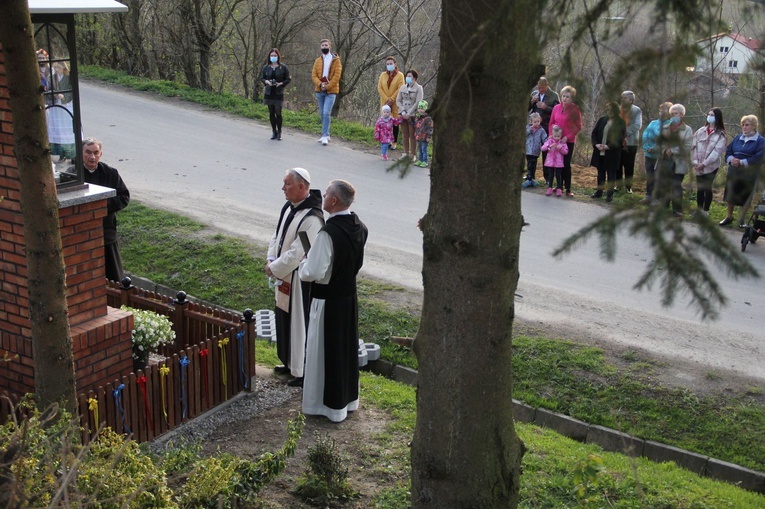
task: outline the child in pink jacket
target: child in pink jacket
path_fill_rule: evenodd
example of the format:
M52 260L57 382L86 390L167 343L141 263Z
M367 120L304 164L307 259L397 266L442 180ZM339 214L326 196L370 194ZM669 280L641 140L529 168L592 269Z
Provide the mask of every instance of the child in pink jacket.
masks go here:
M549 179L546 195L551 196L553 192L553 177L556 181L556 197L562 196L564 157L568 152L568 147L566 138L562 136L562 131L561 127L557 125L552 125L552 136L547 139L540 149L544 152L548 152L544 164L544 166Z

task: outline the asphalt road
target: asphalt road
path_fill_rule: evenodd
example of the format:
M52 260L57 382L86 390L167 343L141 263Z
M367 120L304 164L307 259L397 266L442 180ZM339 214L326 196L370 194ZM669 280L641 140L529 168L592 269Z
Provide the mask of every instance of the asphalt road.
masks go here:
M280 188L284 170L297 165L311 171L313 187L324 189L331 178L346 178L358 188L355 209L370 230L364 273L415 289L421 289L421 236L415 224L428 208L429 181L427 170L417 169L404 179L386 169L388 165L376 153L333 139L328 147L322 147L314 136L286 128L282 142L272 141L268 124L241 119L193 105L88 82L80 85L84 136L95 136L104 142L104 161L118 168L135 199L151 206L176 211L227 232L265 243L272 233L284 198ZM762 345L765 296L762 280L732 281L715 269L730 301L718 322L704 324L683 299L669 310L662 307L658 290L637 292L632 287L652 256L644 242L626 235L619 236L617 261L611 264L599 259L597 242L591 241L563 259L553 259L550 253L566 237L606 211L599 205L523 192L523 214L531 224L522 234L519 283L516 316L552 330L572 330L572 334L652 352L697 366L699 371L728 370L765 379L765 349ZM750 246L745 255L765 274L765 243ZM731 242L739 242L738 230L730 232Z

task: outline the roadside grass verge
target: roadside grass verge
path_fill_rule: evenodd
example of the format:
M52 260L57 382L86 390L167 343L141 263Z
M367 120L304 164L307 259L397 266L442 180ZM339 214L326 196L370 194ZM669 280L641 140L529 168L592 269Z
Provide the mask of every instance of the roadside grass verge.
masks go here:
M80 76L116 84L133 90L156 93L165 97L172 97L199 104L247 118L268 122L269 116L267 106L235 94L208 92L175 82L163 80L152 80L147 78L132 76L124 72L96 66L79 66ZM332 118L332 134L336 137L355 142L362 143L371 147L380 145L373 140L373 128L336 118ZM293 128L321 135L321 120L315 109L298 111L283 109L283 126Z
M697 507L732 508L758 508L765 504L765 497L745 491L728 484L703 478L669 463L659 464L641 458L635 459L620 454L603 452L599 447L580 443L563 437L552 431L526 424L516 424L517 431L527 448L522 464L523 472L521 479L520 508L578 507L603 507L626 508L642 507L691 508ZM415 389L368 373L362 373L360 385L362 401L388 412L393 418L386 431L374 438L378 446L368 459L370 466L386 488L375 498L375 507L382 509L410 508L408 475L410 470L408 441L412 438L415 410ZM591 476L577 477L589 467L596 468ZM584 486L579 499L576 494L580 482Z
M759 470L765 470L765 396L760 388L754 387L738 391L725 389L724 379L719 392L701 397L691 390L661 386L652 375L663 367L632 352L624 353L620 368L608 361L601 349L554 338L540 336L517 327L514 339L514 397L532 405L547 408L580 419ZM221 306L241 311L246 308L270 310L273 306L273 290L269 289L263 272L265 252L262 247L211 232L205 226L175 214L151 209L135 202L119 213L119 232L125 268L130 272ZM393 306L384 300L396 288L363 279L360 283L360 336L366 341L380 343L383 357L394 363L417 367L416 360L410 351L389 343L390 335L415 336L419 322L417 310ZM265 344L258 347L258 362L268 365L276 365L275 349Z

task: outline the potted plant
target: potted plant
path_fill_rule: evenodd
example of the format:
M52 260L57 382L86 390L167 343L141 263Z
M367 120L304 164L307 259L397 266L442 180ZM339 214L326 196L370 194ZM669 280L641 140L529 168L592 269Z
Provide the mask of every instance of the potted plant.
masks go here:
M168 318L153 311L137 309L122 305L121 309L132 313L134 318L134 326L132 333L133 352L132 354L134 371L145 369L149 353L155 352L159 346L173 343L176 336L172 328L172 324Z

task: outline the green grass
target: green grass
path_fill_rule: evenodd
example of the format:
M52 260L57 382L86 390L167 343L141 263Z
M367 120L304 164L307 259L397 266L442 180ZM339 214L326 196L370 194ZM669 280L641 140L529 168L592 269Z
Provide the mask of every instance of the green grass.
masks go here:
M644 438L669 444L759 470L765 470L765 405L760 394L747 390L737 394L731 391L721 392L713 396L700 398L688 389L663 387L652 380L653 371L658 368L652 362L641 359L632 351L626 368L618 369L606 362L602 350L565 341L537 337L515 336L513 365L514 377L514 397L530 405L544 407L588 422L613 428Z
M746 388L739 393L726 391L701 399L689 390L664 388L653 379L653 372L663 367L633 351L625 352L620 359L626 366L618 367L606 361L602 350L557 339L517 333L514 338L514 396L529 404L554 410L595 424L599 424L759 470L765 470L765 407L762 389L755 387ZM134 202L119 214L119 233L125 267L128 271L219 305L233 309L272 309L274 292L269 289L263 271L264 249L239 240L212 233L205 226L171 213L154 210ZM382 299L402 289L362 279L359 284L360 302L360 335L366 341L380 343L383 357L395 363L418 367L412 352L390 344L389 336L414 336L420 323L416 311L394 307ZM278 364L274 347L263 343L258 346L258 362L268 365ZM410 430L414 423L401 418L402 430Z
M765 497L741 490L731 485L703 478L669 463L659 464L643 459L633 459L623 455L603 452L598 446L584 444L562 437L554 432L531 425L517 424L516 428L527 449L522 465L520 508L540 508L575 507L579 501L575 495L577 464L602 460L602 470L588 482L584 494L590 503L580 507L648 508L761 508L765 502ZM368 373L361 373L361 397L365 403L387 411L393 418L386 431L376 438L384 452L376 451L370 461L377 465L375 473L380 476L381 485L389 486L376 497L374 507L382 509L400 509L409 507L409 485L406 479L409 468L407 444L411 437L415 411L415 389Z
M162 80L153 80L141 77L131 76L124 72L96 66L80 66L79 70L80 76L116 84L135 90L154 93L167 97L174 97L247 118L268 122L268 108L261 103L233 94L207 92L174 82ZM336 118L332 122L332 136L372 146L380 145L373 140L373 128ZM317 134L321 134L321 124L319 115L313 110L296 111L283 109L283 126Z

